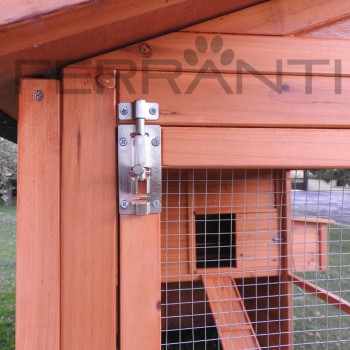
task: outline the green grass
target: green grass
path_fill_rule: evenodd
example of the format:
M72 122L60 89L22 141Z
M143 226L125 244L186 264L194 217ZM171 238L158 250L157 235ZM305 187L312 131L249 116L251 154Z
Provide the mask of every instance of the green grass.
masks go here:
M16 243L16 207L0 207L0 350L11 350L15 349L15 297L15 265Z
M304 293L299 287L294 287L293 293L294 309L294 349L344 349L350 349L350 342L341 343L340 340L350 340L350 316L327 304L309 293ZM298 273L299 276L341 297L346 300L350 300L350 228L344 227L337 225L331 225L329 232L329 267L327 271L319 271L302 273Z

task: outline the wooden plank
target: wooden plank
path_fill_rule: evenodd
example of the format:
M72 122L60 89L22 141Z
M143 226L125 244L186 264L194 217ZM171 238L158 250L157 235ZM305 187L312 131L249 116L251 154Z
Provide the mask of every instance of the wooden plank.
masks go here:
M123 215L119 215L120 225L120 350L156 349L161 349L161 282L160 259L160 214L153 214L145 216Z
M24 79L21 84L18 139L18 202L16 284L16 350L60 350L60 96L57 92L58 80ZM33 94L38 90L42 91L45 97L39 102L34 99Z
M271 0L251 7L184 29L184 31L215 33L233 33L248 34L271 35L290 35L313 29L338 20L348 17L350 14L350 6L349 2L341 0L295 0L291 1L287 0Z
M327 77L312 77L312 93L306 93L306 82L305 77L297 76L282 76L281 91L275 90L252 74L224 74L216 75L189 73L184 73L175 78L174 82L181 93L177 94L167 80L174 73L151 72L153 78L148 79L148 90L143 91L143 81L147 81L147 73L137 72L129 81L134 90L129 91L121 80L120 101L132 101L136 99L144 99L158 102L160 106L160 119L155 122L162 125L207 126L236 126L299 127L318 127L348 128L350 124L347 111L350 106L350 79L343 77L342 82L341 94L335 93L335 79ZM189 93L185 93L197 79L198 85ZM225 82L232 90L233 94L225 92ZM276 83L276 76L267 76L271 82Z
M38 43L43 44L73 35L117 22L127 20L135 16L142 15L148 12L164 7L168 7L174 3L162 2L158 0L128 0L124 1L106 0L102 2L92 2L87 6L76 8L70 11L55 13L48 17L43 18L20 23L16 26L4 28L6 35L1 36L0 43L1 44L0 55L8 54L20 50L28 48ZM184 2L184 0L175 0L175 3ZM6 0L10 2L15 6L14 0ZM39 5L32 5L33 9ZM57 3L62 1L55 0L57 7ZM62 21L66 24L62 27ZM74 0L63 0L66 2ZM38 31L43 28L47 30ZM24 0L15 0L18 2Z
M318 236L319 240L318 244L319 254L319 269L325 271L329 270L328 269L328 225L326 224L319 224L318 227L319 234Z
M349 168L348 150L350 145L350 130L340 130L326 129L322 130L314 129L283 129L233 128L163 127L162 131L163 141L162 149L163 153L163 166L170 168L274 168L293 168L297 169L312 168Z
M75 11L34 21L28 25L16 26L0 33L0 109L17 120L18 106L16 85L19 77L27 77L59 74L61 69L69 64L90 57L143 40L176 30L216 16L231 12L238 9L261 1L259 0L222 0L218 3L208 0L183 0L179 1L147 0L106 0L102 1L93 1L90 5Z
M290 170L284 170L280 171L277 171L276 188L278 199L278 209L280 217L280 236L283 241L280 248L281 260L281 265L280 288L281 294L279 302L280 306L280 322L282 334L281 335L281 344L284 349L293 349L293 294L292 285L289 280L288 273L292 271L293 266L292 253L292 245L293 241L292 232L292 209L291 205L292 201L292 187Z
M42 2L33 2L26 0L3 0L1 4L2 8L0 15L0 26L11 23L16 22L32 17L37 17L66 7L70 7L75 5L85 3L90 1L88 0L49 0Z
M293 227L291 230L293 237L292 251L293 263L293 271L305 271L328 270L328 225L335 222L332 220L319 219L317 222L317 218L293 218Z
M350 73L349 52L350 42L342 40L319 40L314 38L294 37L283 37L223 34L219 37L215 34L205 33L201 34L202 40L198 40L198 33L177 32L142 42L142 47L138 44L117 50L74 64L75 67L94 67L101 65L110 68L122 70L178 71L207 72L234 73L241 70L249 70L248 65L261 74L297 74L306 75L305 61L316 61L309 74L335 76L335 60L342 60L341 74L347 77ZM177 75L171 74L165 76L175 79ZM153 75L149 78L146 74L143 79L152 79ZM165 80L164 74L157 73ZM282 68L278 67L280 61Z
M116 100L115 89L104 89L97 85L97 76L102 73L114 74L113 71L78 70L66 69L63 76L64 97L63 102L62 159L62 188L61 195L62 203L61 216L62 239L61 244L62 270L61 347L65 350L74 350L79 349L90 350L101 349L112 350L116 349L116 328L117 250L116 159L115 134L116 112L115 108Z
M306 291L316 296L320 299L346 313L350 315L350 302L318 286L317 286L310 282L303 279L291 273L289 277L291 282L292 282L297 286Z
M4 34L0 36L0 55L2 55L29 48L40 43L40 45L89 31L98 31L102 26L106 30L108 26L123 22L123 27L128 26L128 31L123 30L123 35L130 35L134 30L139 36L148 37L147 33L155 27L166 26L172 24L165 32L173 31L186 26L248 6L261 2L261 0L238 0L234 3L228 0L224 0L215 5L207 0L203 0L201 4L196 4L196 1L182 0L165 1L159 0L105 0L101 2L91 1L87 6L79 7L70 11L58 12L39 19L36 17L30 21L23 22L18 25L3 28ZM173 18L168 17L168 21L155 21L153 16L158 16L163 14L161 10L169 11L168 15L173 14ZM135 24L141 23L143 18L148 22L149 15L154 20L144 27L142 32L135 28ZM50 0L56 2L82 2L87 0ZM117 42L109 48L119 46ZM9 2L14 5L14 0L5 0ZM183 12L191 9L195 12ZM139 17L139 21L135 21L135 17ZM106 39L106 31L102 38ZM85 36L92 35L86 32ZM61 26L64 21L65 25Z
M202 281L205 288L210 306L217 329L223 350L237 349L260 349L260 347L255 332L245 308L242 298L235 282L231 277L218 274L216 275L208 276L206 275L202 276Z

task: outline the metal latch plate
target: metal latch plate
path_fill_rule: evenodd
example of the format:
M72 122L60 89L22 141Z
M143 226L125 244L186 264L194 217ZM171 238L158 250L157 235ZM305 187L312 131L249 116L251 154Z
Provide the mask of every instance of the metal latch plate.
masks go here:
M137 182L133 176L132 171L138 164L140 148L138 152L136 148L140 147L139 142L136 137L136 125L118 125L118 155L119 199L120 214L124 214L143 215L161 213L161 195L162 191L161 184L161 127L157 125L145 125L145 136L142 140L142 151L144 154L142 157L144 164L142 164L147 170L146 193L138 193L138 189Z

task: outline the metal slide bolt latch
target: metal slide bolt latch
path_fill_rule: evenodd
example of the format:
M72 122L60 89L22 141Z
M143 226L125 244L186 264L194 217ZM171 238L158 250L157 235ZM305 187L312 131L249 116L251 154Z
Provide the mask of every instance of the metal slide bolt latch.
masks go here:
M120 103L118 107L120 120L135 120L135 125L118 125L118 138L119 142L118 153L119 193L120 203L128 202L127 206L120 204L121 214L130 214L143 215L161 212L161 131L160 126L154 125L145 125L146 120L157 120L159 117L159 107L157 103L149 103L144 100L138 100L133 103ZM145 185L141 187L141 182Z

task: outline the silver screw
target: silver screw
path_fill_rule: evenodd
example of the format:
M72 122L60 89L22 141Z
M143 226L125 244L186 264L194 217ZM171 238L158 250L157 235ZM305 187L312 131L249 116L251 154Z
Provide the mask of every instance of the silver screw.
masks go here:
M152 206L154 207L156 207L160 206L160 201L156 199L157 200L153 200L152 202Z
M157 109L153 107L152 106L149 110L149 112L151 115L155 115L157 113Z
M120 146L124 147L125 146L129 143L128 142L126 138L121 138L119 141Z
M151 140L151 144L156 147L160 145L160 140L158 138L154 138Z
M127 200L122 200L120 203L121 208L126 209L128 207L129 203Z
M33 96L36 100L40 102L41 101L43 100L44 96L43 92L41 90L37 90L33 95Z
M128 113L128 109L125 107L124 107L120 109L120 114L124 116L126 116Z

